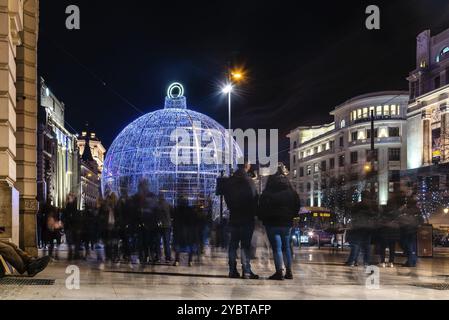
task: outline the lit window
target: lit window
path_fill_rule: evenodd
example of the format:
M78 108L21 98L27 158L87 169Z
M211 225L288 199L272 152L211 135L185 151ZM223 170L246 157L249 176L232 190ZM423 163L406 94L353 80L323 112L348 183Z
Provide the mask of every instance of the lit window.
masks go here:
M362 118L362 109L358 109L357 112L358 117L359 119Z
M340 127L341 128L345 128L346 126L345 120L341 120Z
M389 105L385 105L383 109L384 113L384 115L389 116L390 114L390 107Z
M376 109L376 114L377 116L381 116L382 114L382 106L377 106Z
M391 115L393 116L397 115L397 112L396 105L391 105L390 109L391 111Z
M363 118L368 118L368 108L363 108Z

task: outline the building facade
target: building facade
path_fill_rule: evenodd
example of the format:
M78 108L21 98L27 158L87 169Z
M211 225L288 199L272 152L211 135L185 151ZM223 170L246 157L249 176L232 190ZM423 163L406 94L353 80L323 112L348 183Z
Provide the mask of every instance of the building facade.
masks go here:
M105 155L106 153L106 149L98 138L95 132L89 131L89 127L87 124L85 129L79 137L78 135L78 145L79 151L81 156L83 156L85 151L86 141L89 141L90 151L92 158L96 161L98 174L100 178L103 171Z
M40 96L40 104L38 118L38 150L37 171L38 201L42 206L48 199L53 206L61 209L65 207L67 195L72 192L77 195L79 200L80 180L80 163L76 135L70 132L65 126L65 106L50 90L43 79L41 77Z
M37 102L38 95L37 90L38 83L37 70L37 51L39 12L39 0L0 0L0 167L0 228L5 229L4 233L0 234L0 238L10 239L32 254L37 254L36 235L36 214L38 209L36 180L37 176L36 163Z
M410 86L410 100L408 108L408 116L407 120L409 129L408 136L409 143L407 169L415 169L441 163L449 163L449 28L447 30L432 37L429 29L417 36L416 69L411 72L408 78Z
M375 178L375 187L379 204L387 204L389 193L400 189L400 171L406 169L407 143L407 114L408 97L407 92L395 91L367 94L353 98L338 106L330 113L334 118L334 122L318 126L306 127L300 127L292 131L288 136L290 140L290 178L293 185L300 195L303 205L309 207L325 207L325 199L336 186L346 190L353 188L360 192L364 189L371 187L367 179L367 170L366 165L370 163L368 159L371 146L371 134L375 136L375 166L374 170ZM371 114L374 114L374 133L371 132Z
M78 144L82 150L80 161L81 169L80 200L80 208L83 210L87 208L95 208L97 205L101 189L101 174L103 167L105 149L102 145L100 140L97 138L95 133L91 132L86 128L79 137ZM86 148L86 144L90 146L90 148Z

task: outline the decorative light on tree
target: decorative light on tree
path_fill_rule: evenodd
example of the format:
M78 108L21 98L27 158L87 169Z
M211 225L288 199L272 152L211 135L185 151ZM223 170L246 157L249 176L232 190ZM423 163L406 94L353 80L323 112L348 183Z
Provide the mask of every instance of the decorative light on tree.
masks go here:
M215 200L216 179L222 171L228 171L224 159L227 155L228 145L228 132L219 124L208 116L188 109L183 86L179 83L173 83L168 89L165 101L165 108L145 115L131 123L117 136L106 155L104 172L102 176L102 189L104 194L107 189L119 195L126 191L131 195L136 193L140 181L144 179L148 181L152 192L159 194L163 193L170 202L174 203L177 197L182 196L188 198L190 202ZM188 159L197 159L202 155L206 153L217 159L214 163L208 163L201 161L194 161L190 163L180 163L173 160L173 151L177 156L180 151L187 153ZM190 139L190 145L179 148L177 142L176 131L181 129L189 133ZM234 158L231 163L236 164L238 159L242 154L237 144L233 141ZM219 133L213 135L209 132ZM203 138L208 135L207 139Z

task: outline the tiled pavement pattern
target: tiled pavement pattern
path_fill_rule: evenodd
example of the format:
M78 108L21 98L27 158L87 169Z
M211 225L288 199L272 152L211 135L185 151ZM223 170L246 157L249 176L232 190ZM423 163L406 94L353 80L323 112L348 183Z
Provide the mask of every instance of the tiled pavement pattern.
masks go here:
M264 280L273 273L273 264L268 254L260 252L256 255L263 258L254 260L253 269L265 279L260 280L227 279L227 271L226 253L216 252L202 258L202 262L191 267L184 266L176 267L165 265L147 266L143 268L138 265L130 265L126 264L101 266L94 258L85 261L73 263L80 267L81 274L80 290L68 290L64 284L68 275L64 272L69 264L65 259L54 262L36 279L56 280L54 285L16 285L0 284L0 300L7 299L162 299L189 300L214 299L288 299L449 299L449 258L444 252L431 259L420 259L418 269L413 269L401 267L380 269L380 290L366 289L367 276L363 267L350 268L343 265L348 252L331 253L328 249L304 248L296 253L294 266L295 280L291 281L275 282Z

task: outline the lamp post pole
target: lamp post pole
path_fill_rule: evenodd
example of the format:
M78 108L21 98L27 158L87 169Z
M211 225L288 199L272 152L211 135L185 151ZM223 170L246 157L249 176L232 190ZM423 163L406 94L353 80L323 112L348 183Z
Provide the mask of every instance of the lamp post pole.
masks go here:
M229 144L229 173L230 177L232 173L233 155L232 133L232 127L231 108L231 100L232 90L229 90L228 97L228 124Z

